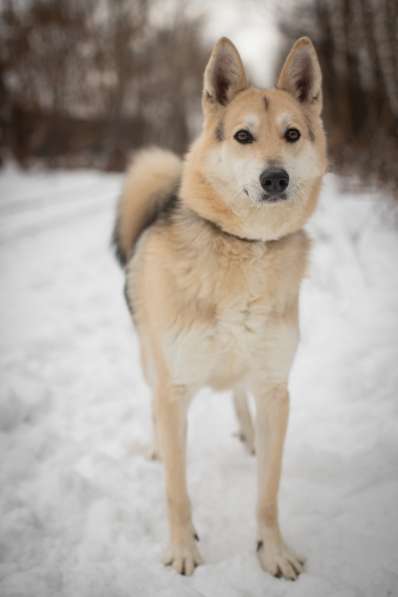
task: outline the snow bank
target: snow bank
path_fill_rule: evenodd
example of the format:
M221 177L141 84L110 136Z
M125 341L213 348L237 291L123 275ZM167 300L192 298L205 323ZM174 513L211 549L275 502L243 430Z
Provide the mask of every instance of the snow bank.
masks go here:
M228 397L204 391L194 402L190 416L189 481L205 564L190 578L181 577L158 564L167 535L161 465L145 460L150 430L148 389L144 386L138 364L137 343L122 296L123 278L108 248L114 205L121 178L93 173L23 175L9 168L0 175L0 327L0 596L5 597L46 596L85 597L256 597L261 595L303 597L380 597L398 594L398 401L398 274L398 208L388 198L340 194L335 178L328 176L319 210L309 227L314 243L310 276L303 284L301 305L302 341L291 379L292 405L281 494L282 523L288 541L307 556L307 571L295 584L271 578L260 570L255 557L255 464L232 434L236 426Z

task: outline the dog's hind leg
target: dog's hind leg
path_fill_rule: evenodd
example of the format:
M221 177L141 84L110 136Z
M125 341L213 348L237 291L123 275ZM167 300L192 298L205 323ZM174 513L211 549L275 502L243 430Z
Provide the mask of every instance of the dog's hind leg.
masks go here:
M255 435L250 411L248 402L248 398L245 392L242 388L236 388L233 393L233 401L236 415L239 427L238 436L250 454L255 454Z
M170 539L169 549L163 561L165 565L170 565L180 574L191 575L196 567L202 560L196 544L197 537L192 522L190 501L187 490L186 469L186 447L188 394L184 387L171 385L164 382L158 384L156 399L156 409L159 437L162 457L164 464Z

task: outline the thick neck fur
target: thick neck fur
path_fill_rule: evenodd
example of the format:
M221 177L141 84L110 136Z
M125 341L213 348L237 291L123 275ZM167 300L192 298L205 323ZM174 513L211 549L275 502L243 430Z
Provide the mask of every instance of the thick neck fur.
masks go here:
M173 215L173 224L169 232L173 254L177 257L173 263L173 271L178 289L178 296L189 296L189 304L200 306L210 304L219 306L226 301L260 301L261 305L266 303L266 310L283 313L289 305L297 299L299 285L306 268L306 260L309 244L306 234L301 230L274 241L260 242L247 242L222 232L192 210L182 206ZM275 282L270 283L271 295L264 290L272 276Z
M193 145L187 156L184 166L181 185L179 194L184 205L206 220L212 222L217 226L228 233L243 237L242 226L239 218L224 201L221 194L211 184L207 179L202 170L200 162L201 144L201 138Z

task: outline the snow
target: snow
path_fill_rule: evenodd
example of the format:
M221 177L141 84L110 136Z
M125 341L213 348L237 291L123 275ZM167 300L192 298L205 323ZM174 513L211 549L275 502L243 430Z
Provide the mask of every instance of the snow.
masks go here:
M167 537L161 464L145 459L150 434L149 395L139 369L136 337L122 295L123 277L108 247L115 202L122 178L93 172L25 175L10 166L0 174L0 328L0 597L128 597L260 597L378 597L398 595L398 399L398 285L396 257L398 253L398 205L383 196L343 193L336 178L328 175L318 212L308 228L314 239L311 271L302 288L301 307L302 341L291 379L292 405L280 497L281 521L287 540L307 557L306 571L296 583L271 578L259 568L255 554L255 463L232 434L236 426L229 397L203 391L194 402L190 414L189 455L189 484L204 563L191 578L180 577L159 563Z

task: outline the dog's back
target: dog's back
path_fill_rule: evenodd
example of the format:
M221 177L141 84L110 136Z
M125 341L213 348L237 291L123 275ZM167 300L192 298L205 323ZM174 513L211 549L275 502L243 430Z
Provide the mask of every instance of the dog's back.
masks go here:
M138 239L144 230L154 222L170 200L177 191L181 177L182 161L177 155L169 151L154 147L142 151L135 155L128 171L120 199L118 204L116 221L113 233L113 240L115 251L120 263L124 266L127 262Z

